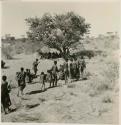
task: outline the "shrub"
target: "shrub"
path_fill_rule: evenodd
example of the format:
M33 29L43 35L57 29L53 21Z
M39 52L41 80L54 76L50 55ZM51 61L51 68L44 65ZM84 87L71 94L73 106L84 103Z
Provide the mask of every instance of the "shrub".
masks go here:
M2 56L6 58L7 59L12 59L13 55L13 47L9 45L7 46L2 46Z

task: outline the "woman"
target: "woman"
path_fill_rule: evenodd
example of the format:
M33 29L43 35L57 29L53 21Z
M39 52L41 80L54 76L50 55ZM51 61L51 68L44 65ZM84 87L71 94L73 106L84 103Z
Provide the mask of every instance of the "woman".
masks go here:
M10 110L10 108L9 108L11 104L11 102L9 94L10 90L10 86L7 81L7 77L5 76L2 77L1 91L1 101L5 114L7 114Z

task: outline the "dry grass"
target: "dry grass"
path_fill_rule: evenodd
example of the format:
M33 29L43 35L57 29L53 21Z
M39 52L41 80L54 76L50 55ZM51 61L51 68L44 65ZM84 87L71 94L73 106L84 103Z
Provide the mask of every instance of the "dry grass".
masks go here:
M114 105L117 100L116 96L113 96L113 92L117 92L118 94L118 84L117 84L119 76L118 77L119 71L119 66L118 59L113 57L110 52L103 55L95 56L95 57L89 60L87 59L88 63L87 64L87 69L86 73L88 78L87 80L76 81L72 81L74 82L67 85L63 85L60 87L51 88L44 92L28 95L24 95L30 97L29 101L28 97L23 99L19 101L17 97L16 96L15 103L14 101L16 107L17 105L17 111L12 114L6 116L2 115L2 121L25 122L54 122L59 123L61 122L66 123L64 122L73 123L111 123L112 125L113 121L116 123L117 123L117 119L114 121L114 114L116 118L117 118L118 114L113 111L112 110L112 105ZM35 56L35 55L30 54L32 55L19 54L17 58L20 58L17 60L7 60L8 65L9 63L10 68L6 70L5 68L4 73L10 77L8 78L15 79L15 71L19 70L21 66L31 69L32 65L32 63L36 57ZM41 71L47 72L45 71L50 68L52 66L53 62L52 60L41 60L39 65L38 67L39 71L38 72L40 75ZM36 91L40 88L40 84L36 83L38 84L27 85L25 92L28 93L32 91ZM11 92L11 96L14 100L16 94L16 90ZM59 60L57 65L61 64L62 61ZM27 45L30 50L32 46ZM114 110L117 110L118 108L116 105ZM91 117L95 114L96 113L96 117ZM94 112L92 112L92 108L94 108ZM27 115L26 111L30 112ZM90 106L92 103L93 107ZM101 39L100 41L99 45L101 43ZM106 113L106 115L102 115ZM89 113L90 115L86 114ZM36 105L39 104L41 105ZM25 110L20 110L23 109ZM3 118L6 117L5 119Z
M6 59L12 59L13 55L13 47L9 45L7 46L2 46L2 57L4 57Z

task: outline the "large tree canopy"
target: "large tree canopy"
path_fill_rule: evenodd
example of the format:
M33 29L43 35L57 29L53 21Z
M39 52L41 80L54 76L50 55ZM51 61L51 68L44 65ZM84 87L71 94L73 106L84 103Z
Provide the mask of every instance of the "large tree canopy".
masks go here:
M27 32L28 38L34 42L35 41L41 42L48 46L48 47L57 49L58 50L64 55L68 53L66 52L69 52L69 49L75 45L75 43L79 42L83 37L86 33L89 33L90 24L86 23L84 18L72 12L69 12L65 14L60 14L52 15L48 13L44 14L41 18L34 17L36 18L30 18L26 19L26 21L29 26L29 31Z

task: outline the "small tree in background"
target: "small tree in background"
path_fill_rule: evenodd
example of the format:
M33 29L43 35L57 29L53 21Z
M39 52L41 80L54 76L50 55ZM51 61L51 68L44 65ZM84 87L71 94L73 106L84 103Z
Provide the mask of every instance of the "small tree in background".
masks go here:
M86 33L89 33L90 24L86 23L84 18L72 12L69 12L65 14L57 14L53 16L52 15L47 13L45 14L40 18L34 17L36 18L30 18L26 19L26 21L29 26L29 30L27 33L29 39L34 42L35 41L41 42L48 46L48 47L57 49L63 56L64 58L64 55L68 55L69 53L69 49L73 47L75 46L73 45L78 45L77 43L81 40Z

